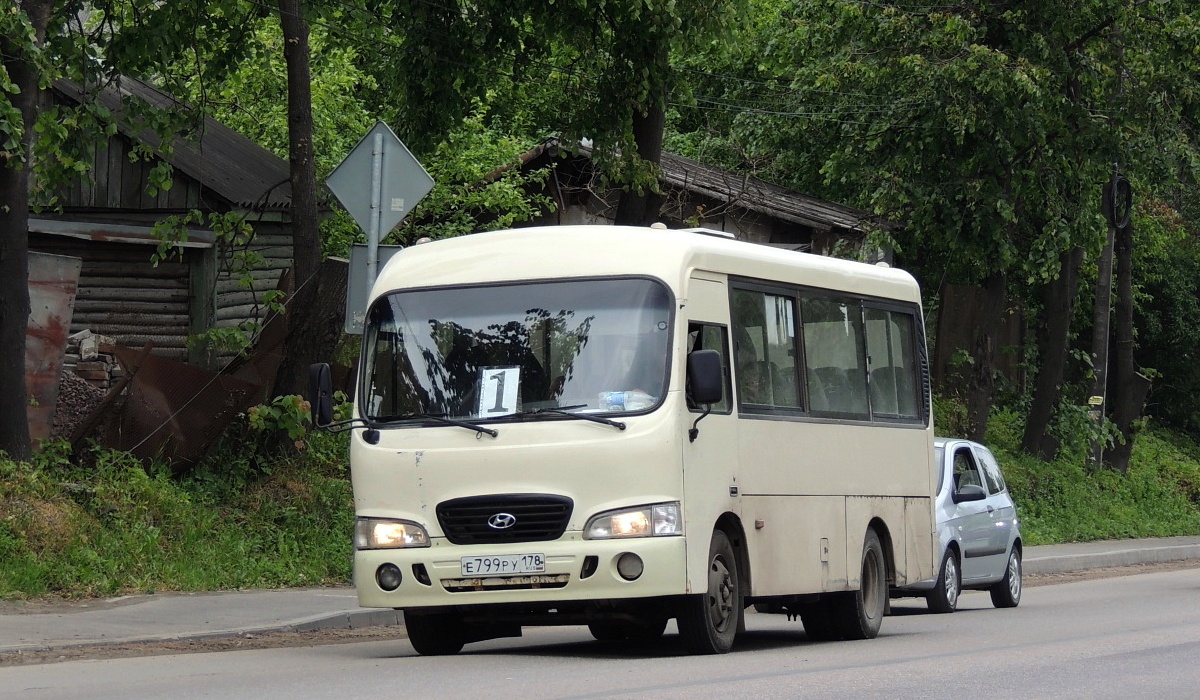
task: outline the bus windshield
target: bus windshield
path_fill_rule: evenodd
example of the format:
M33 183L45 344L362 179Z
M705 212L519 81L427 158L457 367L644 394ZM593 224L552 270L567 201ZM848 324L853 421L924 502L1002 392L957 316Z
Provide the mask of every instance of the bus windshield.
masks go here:
M672 305L669 291L660 283L643 277L507 284L392 292L379 298L369 310L364 335L365 349L359 412L370 421L382 421L429 416L480 419L565 410L587 413L626 413L655 409L665 395L668 379Z

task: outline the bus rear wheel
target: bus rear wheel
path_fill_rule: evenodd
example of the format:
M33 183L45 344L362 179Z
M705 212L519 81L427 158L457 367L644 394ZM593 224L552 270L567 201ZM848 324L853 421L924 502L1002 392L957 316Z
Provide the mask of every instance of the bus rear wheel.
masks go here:
M876 637L880 629L888 600L887 573L882 546L876 532L868 528L865 538L861 562L860 586L857 591L844 593L838 602L835 614L842 638L852 640L868 639Z
M694 654L715 654L728 652L742 623L743 608L737 559L732 544L724 531L715 530L710 544L707 592L701 595L686 596L677 619L680 635L687 650Z
M457 654L464 646L466 638L462 619L458 614L444 612L432 613L418 613L411 611L405 611L404 615L406 631L411 644L418 654L429 656Z

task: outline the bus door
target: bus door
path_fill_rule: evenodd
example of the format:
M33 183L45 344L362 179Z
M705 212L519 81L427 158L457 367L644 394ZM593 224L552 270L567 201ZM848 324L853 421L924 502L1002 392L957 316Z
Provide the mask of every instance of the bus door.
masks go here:
M711 529L717 517L727 509L738 513L739 491L737 460L737 420L732 411L728 293L724 279L697 273L690 280L685 305L681 312L687 321L686 352L703 349L717 350L722 356L724 372L724 397L720 403L712 405L710 413L694 425L699 430L694 442L684 442L685 512L689 538L689 563L694 557L707 558L707 537L694 537L702 534L698 528ZM685 431L703 415L704 407L688 402Z

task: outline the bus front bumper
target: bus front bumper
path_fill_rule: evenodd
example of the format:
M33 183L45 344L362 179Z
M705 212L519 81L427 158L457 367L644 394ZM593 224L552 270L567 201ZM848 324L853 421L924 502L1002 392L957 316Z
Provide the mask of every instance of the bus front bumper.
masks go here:
M361 550L355 552L354 575L360 607L402 608L647 598L687 594L686 543L683 537L652 537L615 540L588 540L576 539L496 545L454 545L437 538L429 548ZM491 565L505 565L531 561L531 555L542 555L543 572L488 574L477 573L481 556ZM384 590L397 582L394 590Z

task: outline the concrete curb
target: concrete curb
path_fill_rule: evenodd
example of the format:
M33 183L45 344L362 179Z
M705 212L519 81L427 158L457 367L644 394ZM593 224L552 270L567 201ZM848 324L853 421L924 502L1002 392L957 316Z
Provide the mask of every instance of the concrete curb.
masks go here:
M284 630L300 632L336 629L358 629L377 626L403 626L403 615L401 611L390 609L363 609L363 610L336 614L331 616L324 616L305 621L297 622L287 626Z
M1040 555L1032 551L1042 548L1031 548L1023 562L1025 574L1055 574L1090 569L1158 563L1186 560L1200 559L1200 543L1182 543L1138 548L1124 548L1117 546L1107 549L1100 549L1075 553L1059 552Z

